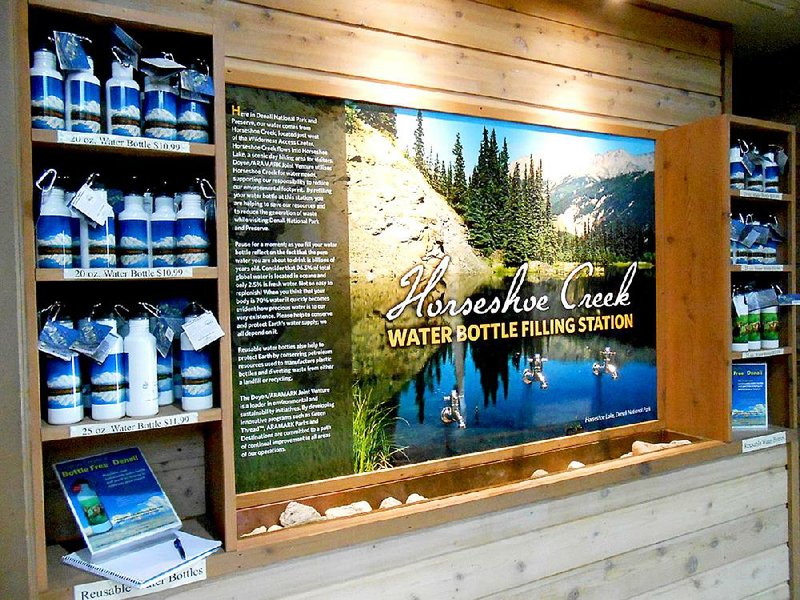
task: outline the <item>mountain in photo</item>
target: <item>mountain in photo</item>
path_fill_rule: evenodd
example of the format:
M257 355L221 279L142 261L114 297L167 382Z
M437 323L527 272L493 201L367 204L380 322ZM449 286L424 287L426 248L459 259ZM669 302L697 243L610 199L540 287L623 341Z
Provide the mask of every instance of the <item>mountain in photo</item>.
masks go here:
M575 233L582 233L586 225L590 228L601 222L639 226L651 225L654 221L654 153L632 155L623 150L619 149L607 153L596 155L584 173L576 173L566 177L551 187L551 206L559 229Z

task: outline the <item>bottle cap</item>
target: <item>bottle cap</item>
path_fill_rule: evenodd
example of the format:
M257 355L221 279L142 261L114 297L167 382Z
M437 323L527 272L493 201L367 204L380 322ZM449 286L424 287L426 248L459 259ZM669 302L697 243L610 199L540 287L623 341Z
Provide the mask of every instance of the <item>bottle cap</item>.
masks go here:
M183 311L183 315L185 318L196 317L205 314L206 310L196 301L192 301Z
M144 182L140 176L136 175L131 175L126 182L124 190L124 195L131 195L142 196L146 190L146 186Z

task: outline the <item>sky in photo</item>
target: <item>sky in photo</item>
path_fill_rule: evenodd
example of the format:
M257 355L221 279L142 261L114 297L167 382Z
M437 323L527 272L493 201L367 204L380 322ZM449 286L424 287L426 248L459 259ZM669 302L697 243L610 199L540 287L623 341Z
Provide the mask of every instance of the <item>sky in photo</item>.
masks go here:
M568 175L584 173L596 155L622 149L633 155L655 152L654 140L551 128L527 124L429 111L422 111L426 156L430 149L448 164L453 160L452 150L456 134L460 132L466 166L466 176L470 176L475 165L484 126L490 131L495 128L499 148L505 138L508 144L510 160L516 160L531 155L543 161L544 176L552 182L558 182ZM397 132L400 148L413 150L417 113L416 109L397 108Z

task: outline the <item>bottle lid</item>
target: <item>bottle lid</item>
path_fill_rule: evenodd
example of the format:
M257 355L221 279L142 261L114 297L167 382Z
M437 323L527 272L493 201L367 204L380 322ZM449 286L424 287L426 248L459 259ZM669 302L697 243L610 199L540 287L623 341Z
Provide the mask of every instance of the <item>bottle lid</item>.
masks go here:
M34 67L44 68L52 70L56 70L57 62L57 58L54 52L45 46L41 46L38 50L34 51Z
M133 80L133 69L132 65L127 65L123 64L118 60L113 60L111 67L112 78L122 79L126 79Z
M191 318L200 316L205 314L206 310L196 301L192 301L183 311L183 315L187 320Z
M160 179L154 183L151 187L152 192L154 197L165 196L172 198L173 194L172 189L168 180L164 179Z
M129 319L132 320L136 319L137 320L145 319L149 321L151 314L149 310L148 311L143 302L137 302L134 308L130 311L130 315Z
M147 188L147 187L141 177L137 175L131 175L126 182L124 189L124 195L128 196L130 195L143 196Z

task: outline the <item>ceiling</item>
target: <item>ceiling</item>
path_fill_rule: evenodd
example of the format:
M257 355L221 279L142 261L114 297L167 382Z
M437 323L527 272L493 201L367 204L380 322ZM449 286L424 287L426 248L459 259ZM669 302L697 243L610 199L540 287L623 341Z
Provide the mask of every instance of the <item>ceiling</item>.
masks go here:
M651 0L649 3L714 20L733 24L734 35L734 52L737 57L748 57L781 50L794 46L800 46L800 0Z

